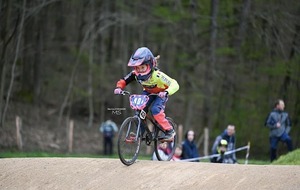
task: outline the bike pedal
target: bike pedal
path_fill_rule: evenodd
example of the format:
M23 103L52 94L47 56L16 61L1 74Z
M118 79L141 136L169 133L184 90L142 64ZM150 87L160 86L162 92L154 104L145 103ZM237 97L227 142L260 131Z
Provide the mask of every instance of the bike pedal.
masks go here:
M135 143L135 137L131 136L130 137L125 139L125 142L128 143L133 143L131 144Z

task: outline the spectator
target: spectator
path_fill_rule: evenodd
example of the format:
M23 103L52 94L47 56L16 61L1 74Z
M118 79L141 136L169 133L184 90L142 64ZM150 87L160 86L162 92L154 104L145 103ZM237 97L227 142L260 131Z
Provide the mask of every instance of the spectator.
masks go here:
M181 160L182 156L182 146L180 145L178 145L175 150L174 154L171 160L174 161L176 161Z
M212 150L212 154L219 154L219 156L217 157L210 158L212 159L210 161L213 163L223 163L225 162L224 155L227 150L227 146L228 144L226 140L222 139L223 140L219 141L218 146L214 147L216 148Z
M100 131L103 135L103 147L104 153L105 155L109 155L113 154L113 139L115 132L119 131L117 126L113 121L109 120L106 120L108 121L102 123L99 129Z
M216 137L215 141L212 148L212 153L214 153L217 148L218 144L220 144L220 141L223 139L227 141L227 151L231 151L235 150L235 126L233 125L229 125L228 124L227 129L225 129L223 133ZM225 163L232 164L237 163L236 155L237 154L233 153L224 156L223 163Z
M168 158L168 154L169 156L170 151L168 147L168 143L166 142L161 143L159 145L158 152L160 156L160 158L163 160L167 160ZM155 152L154 151L152 158L152 160L156 160L156 161L158 160Z
M270 159L272 163L276 158L278 141L281 141L287 144L288 151L292 151L293 149L292 140L289 134L291 127L291 121L287 112L284 111L285 105L283 100L280 99L275 102L274 108L269 114L265 122L265 126L267 126L270 130L269 136L270 146Z
M184 142L182 144L182 159L188 159L197 158L199 157L199 153L195 143L194 142L195 135L193 130L188 130L186 134ZM199 160L195 160L194 162L199 162Z

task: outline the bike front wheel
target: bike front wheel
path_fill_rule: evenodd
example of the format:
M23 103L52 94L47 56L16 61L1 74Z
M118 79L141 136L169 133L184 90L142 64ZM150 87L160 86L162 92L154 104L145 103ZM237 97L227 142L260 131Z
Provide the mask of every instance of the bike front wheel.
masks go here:
M164 134L161 130L157 129L157 138L154 143L154 149L157 160L162 161L170 161L173 157L177 144L177 135L175 135L173 141L169 142L164 142L159 139L163 138ZM166 119L167 119L175 131L177 131L177 126L173 120L171 118L167 117Z
M141 142L141 135L138 134L139 122L139 118L135 117L127 117L129 118L125 119L120 128L119 134L118 137L118 154L120 159L122 163L128 166L133 164L136 160L138 156L140 148Z

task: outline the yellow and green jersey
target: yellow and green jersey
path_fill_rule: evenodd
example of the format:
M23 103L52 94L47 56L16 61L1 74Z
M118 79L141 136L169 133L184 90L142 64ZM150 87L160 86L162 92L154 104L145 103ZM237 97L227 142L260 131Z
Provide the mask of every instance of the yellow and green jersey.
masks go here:
M131 72L126 76L122 79L118 81L117 86L119 88L124 89L126 85L133 81L137 81L143 86L144 90L148 92L149 93L158 93L163 91L167 91L169 95L173 95L177 90L178 92L179 86L176 80L170 77L164 73L159 70L153 70L151 75L147 80L143 81L139 81L134 71Z

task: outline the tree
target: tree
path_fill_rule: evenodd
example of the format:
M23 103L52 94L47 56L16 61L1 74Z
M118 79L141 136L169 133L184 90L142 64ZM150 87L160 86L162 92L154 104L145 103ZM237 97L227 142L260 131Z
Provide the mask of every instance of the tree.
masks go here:
M6 97L6 100L3 112L2 111L1 123L0 127L4 125L6 113L9 105L9 101L11 96L13 86L15 78L15 70L17 62L17 60L19 57L19 53L21 41L23 30L25 20L26 8L26 0L23 0L22 11L21 20L20 24L18 28L18 36L16 40L16 42L15 53L13 62L11 72L11 78L9 86Z

